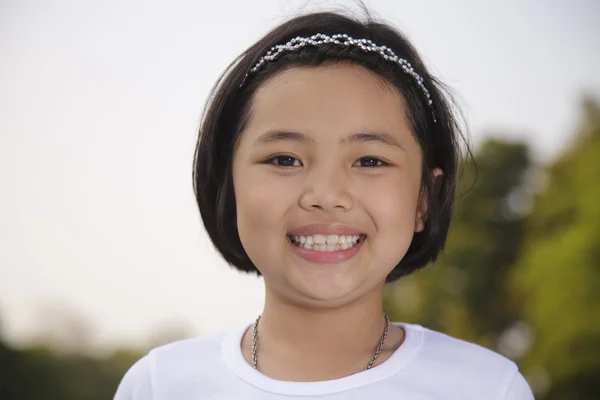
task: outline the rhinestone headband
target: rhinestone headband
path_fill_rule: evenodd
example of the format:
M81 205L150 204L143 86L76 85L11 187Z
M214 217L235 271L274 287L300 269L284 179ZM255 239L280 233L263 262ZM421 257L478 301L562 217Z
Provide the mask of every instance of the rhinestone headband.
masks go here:
M423 79L414 69L410 63L406 60L397 56L392 49L386 46L379 46L368 39L357 39L353 38L347 34L335 34L331 36L319 33L308 37L297 36L286 43L273 46L265 55L261 57L246 76L245 81L249 75L259 70L266 62L275 60L283 53L289 51L295 51L308 45L318 46L325 43L331 43L344 46L355 46L366 52L372 52L377 53L387 60L395 63L399 65L405 73L413 77L425 96L428 104L432 109L432 102L429 91L423 83Z

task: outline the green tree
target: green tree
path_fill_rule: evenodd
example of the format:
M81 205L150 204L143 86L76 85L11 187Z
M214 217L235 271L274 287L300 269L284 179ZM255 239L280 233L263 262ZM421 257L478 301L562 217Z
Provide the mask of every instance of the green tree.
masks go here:
M390 286L386 293L386 309L395 319L412 320L455 336L493 348L499 336L518 319L518 305L512 297L508 286L510 273L521 249L527 208L527 196L524 192L525 180L531 164L528 146L520 142L511 143L492 138L485 141L475 155L475 166L465 162L457 201L445 251L435 264Z
M142 353L121 350L106 358L96 358L81 354L60 355L54 352L48 347L40 345L26 349L15 349L5 344L0 341L0 400L35 400L39 399L50 400L78 399L87 400L105 400L113 397L120 381L127 370L135 361L141 357Z
M527 224L527 239L518 268L512 279L523 300L524 314L527 322L533 329L535 336L534 344L521 363L531 371L543 371L549 380L540 384L543 393L547 389L545 399L597 399L600 395L600 173L600 105L591 99L584 99L583 104L583 120L572 146L548 168L548 189L537 199L535 209Z

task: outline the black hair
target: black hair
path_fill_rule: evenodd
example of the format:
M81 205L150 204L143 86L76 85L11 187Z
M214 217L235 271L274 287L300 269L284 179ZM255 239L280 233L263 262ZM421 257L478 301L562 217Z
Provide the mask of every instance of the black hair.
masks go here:
M229 264L242 271L260 273L243 249L237 228L236 203L233 185L232 162L236 141L246 125L253 96L259 86L268 79L289 68L300 66L319 66L329 63L348 62L360 65L371 71L404 97L407 116L423 154L421 195L427 196L428 213L423 230L414 234L407 253L387 277L387 283L410 273L435 260L443 249L450 224L455 192L457 170L460 154L458 141L460 130L449 94L442 83L430 75L414 48L402 34L387 24L369 18L364 22L352 17L332 12L319 12L296 17L276 27L240 55L225 71L214 86L204 111L194 157L193 176L194 191L205 228L215 246ZM303 47L296 51L285 52L275 61L265 63L257 72L247 75L260 58L274 45L283 44L297 36L309 37L318 33L329 35L345 33L355 38L367 38L380 46L384 45L392 49L396 55L409 61L429 91L433 105L429 105L426 97L414 78L402 71L400 67L377 54L362 51L358 47L327 44ZM444 172L440 186L434 186L433 168L439 168Z

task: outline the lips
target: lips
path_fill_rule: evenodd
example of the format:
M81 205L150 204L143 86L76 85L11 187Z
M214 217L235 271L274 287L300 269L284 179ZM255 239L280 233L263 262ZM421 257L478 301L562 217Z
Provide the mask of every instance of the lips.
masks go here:
M312 263L325 263L327 264L344 262L352 258L359 252L367 238L367 235L357 230L341 224L314 224L301 227L290 231L287 236L288 241L294 253L304 259Z
M330 235L314 234L316 235L302 236L288 236L288 240L296 246L307 249L317 251L335 251L344 250L355 246L362 240L366 239L366 235L353 235L349 236L345 235Z
M358 230L342 224L310 224L312 225L307 225L290 230L288 233L289 236L307 236L319 234L324 235L342 235L347 236L362 235L366 236L366 234Z
M306 261L316 264L337 264L342 263L351 259L364 247L365 240L360 240L355 246L345 249L333 251L322 251L303 248L296 245L289 241L289 245L293 253Z

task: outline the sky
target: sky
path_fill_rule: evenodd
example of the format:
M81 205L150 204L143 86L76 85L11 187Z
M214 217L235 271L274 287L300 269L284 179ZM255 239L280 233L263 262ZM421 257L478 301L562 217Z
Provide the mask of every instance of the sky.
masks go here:
M106 347L139 343L164 326L181 326L196 335L210 334L253 321L263 308L262 280L253 276L238 273L224 263L211 244L203 228L192 191L191 170L198 125L209 90L224 68L240 53L271 28L300 11L337 8L356 9L354 1L298 1L294 0L228 1L62 1L1 0L0 5L0 321L4 337L15 343L26 343L41 334L76 329L81 320L93 346ZM435 75L451 86L465 114L474 146L489 133L530 141L537 159L548 162L567 145L579 115L579 100L584 93L600 97L600 2L588 1L404 1L364 1L375 14L401 29L411 40Z

